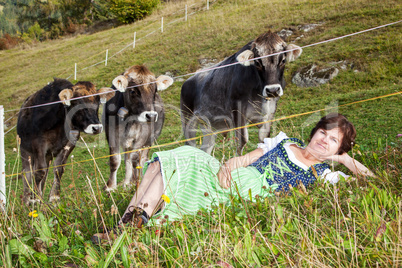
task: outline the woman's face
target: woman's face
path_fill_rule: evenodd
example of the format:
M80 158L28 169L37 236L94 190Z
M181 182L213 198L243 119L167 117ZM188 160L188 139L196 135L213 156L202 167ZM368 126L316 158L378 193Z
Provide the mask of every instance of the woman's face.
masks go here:
M316 131L307 147L308 147L311 152L321 158L323 158L337 154L341 145L343 134L339 128L334 128L330 130L320 129Z

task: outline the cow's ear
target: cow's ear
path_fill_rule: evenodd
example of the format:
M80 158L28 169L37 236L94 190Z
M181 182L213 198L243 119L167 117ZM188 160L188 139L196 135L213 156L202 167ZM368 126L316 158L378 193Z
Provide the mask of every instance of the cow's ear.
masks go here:
M236 60L241 64L245 66L249 66L254 64L254 61L250 61L250 59L254 58L254 53L250 50L245 50L236 57Z
M99 88L98 93L102 94L100 96L101 103L105 103L109 100L115 95L115 91L111 88L104 87L100 89Z
M65 106L70 106L71 104L70 100L73 96L73 91L70 89L66 89L62 90L59 94L59 98Z
M173 79L170 77L165 75L161 75L156 79L157 89L159 91L165 90L166 89L173 84Z
M112 83L116 88L118 90L121 92L125 92L126 89L128 85L128 81L126 77L122 75L118 75L112 82Z
M298 46L293 44L289 44L286 48L286 50L293 50L291 51L286 53L286 58L287 62L290 62L296 60L302 53L302 48Z

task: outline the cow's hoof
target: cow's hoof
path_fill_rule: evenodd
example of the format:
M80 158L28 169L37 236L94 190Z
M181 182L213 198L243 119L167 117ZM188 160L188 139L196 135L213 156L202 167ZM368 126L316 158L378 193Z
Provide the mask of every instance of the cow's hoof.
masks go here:
M116 186L112 187L106 186L103 188L104 191L109 192L113 192L116 188Z
M32 204L41 203L41 200L39 199L29 199L28 202L28 204Z
M128 189L132 187L132 184L130 183L122 182L118 185L120 186L124 188L124 189Z
M52 196L49 198L49 202L52 203L59 203L60 199L60 196Z

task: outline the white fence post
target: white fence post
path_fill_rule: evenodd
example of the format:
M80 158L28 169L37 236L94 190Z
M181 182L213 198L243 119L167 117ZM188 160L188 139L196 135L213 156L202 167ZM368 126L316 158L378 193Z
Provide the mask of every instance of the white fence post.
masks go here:
M163 16L161 19L161 32L163 32Z
M107 66L108 54L108 50L107 48L106 53L105 66Z
M4 139L4 109L2 105L0 105L0 196L1 204L0 206L4 211L6 207L6 192L5 171L5 160Z
M136 32L134 32L134 37L133 46L133 50L135 48L136 38Z
M76 80L77 70L77 63L75 63L75 69L74 76L74 80Z
M207 10L209 10L209 0L207 0Z
M187 13L188 15L187 11L188 13L187 9L187 5L185 5L185 21L187 21Z

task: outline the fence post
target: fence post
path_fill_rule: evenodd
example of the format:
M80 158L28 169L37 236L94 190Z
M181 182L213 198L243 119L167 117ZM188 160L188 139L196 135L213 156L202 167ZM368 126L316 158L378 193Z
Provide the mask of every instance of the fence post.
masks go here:
M135 48L136 38L136 32L134 32L134 37L133 46L133 50Z
M77 70L77 63L75 63L75 69L74 76L74 80L76 80Z
M106 53L105 66L107 66L108 54L108 50L107 48Z
M209 10L209 0L207 0L207 10Z
M6 207L6 192L5 171L5 161L4 140L4 109L2 105L0 105L0 198L1 202L0 206L4 211Z
M163 34L163 16L161 19L161 31Z
M185 5L185 21L187 21L187 13L188 15L187 11L188 13L187 9L187 5Z

